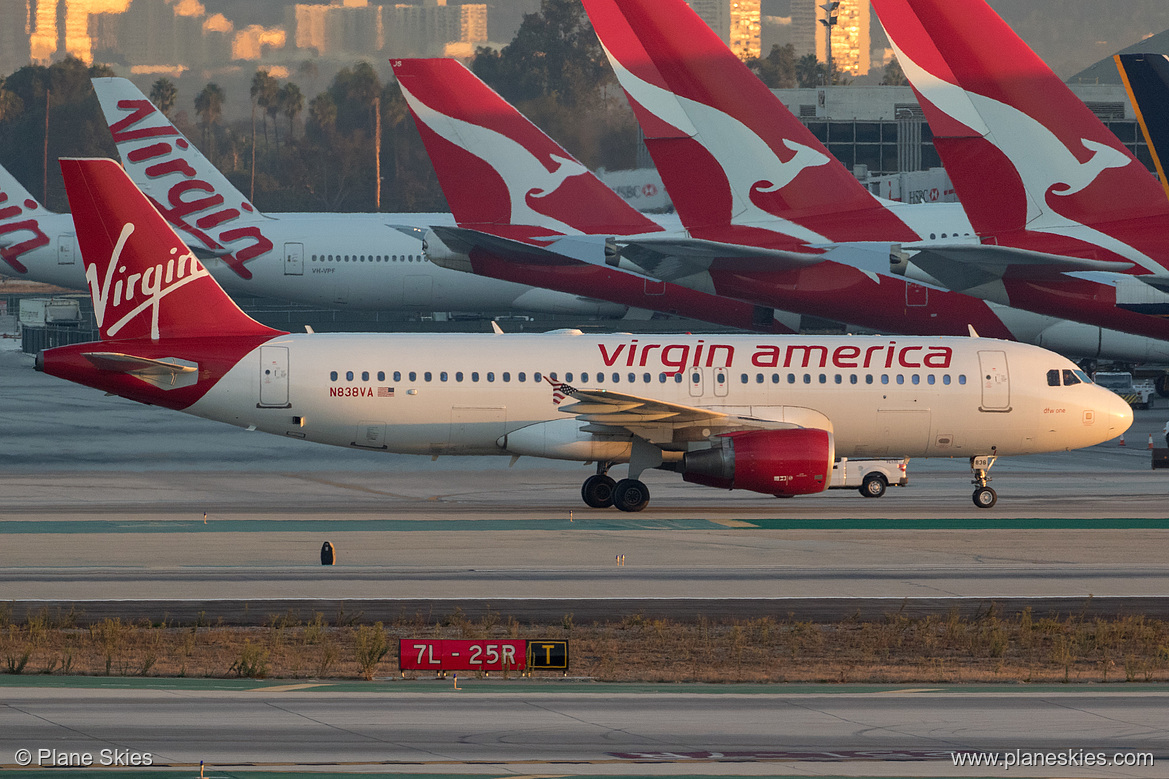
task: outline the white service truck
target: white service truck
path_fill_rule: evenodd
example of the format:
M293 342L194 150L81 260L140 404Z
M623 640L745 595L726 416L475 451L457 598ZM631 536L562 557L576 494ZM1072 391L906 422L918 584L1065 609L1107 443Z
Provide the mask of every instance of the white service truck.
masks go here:
M884 495L889 486L908 486L907 468L910 457L896 459L860 459L840 458L833 467L830 489L857 489L863 497L878 498Z
M1135 381L1131 372L1098 372L1092 377L1096 384L1110 390L1119 395L1129 403L1131 407L1145 409L1150 408L1152 399L1156 393L1156 387L1154 382L1150 380Z
M18 320L21 327L71 326L79 326L82 320L79 302L76 298L66 297L55 297L53 298L24 298L20 300Z

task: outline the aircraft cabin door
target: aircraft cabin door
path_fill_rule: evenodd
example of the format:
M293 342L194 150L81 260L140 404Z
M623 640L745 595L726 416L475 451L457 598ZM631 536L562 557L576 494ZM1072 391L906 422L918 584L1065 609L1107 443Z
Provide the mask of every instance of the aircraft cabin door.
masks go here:
M58 265L74 265L76 262L76 243L75 234L69 233L58 236L57 249Z
M702 368L694 367L687 370L689 389L689 393L691 397L702 397L704 393L704 378Z
M289 400L288 347L262 346L260 350L260 397L258 407L285 408L290 406Z
M978 351L981 372L982 398L980 410L991 412L1005 412L1010 411L1010 391L1008 367L1005 351Z
M715 368L713 371L713 381L714 393L716 397L727 397L729 388L729 372L727 368Z
M289 242L284 244L284 275L303 275L304 267L304 257L303 244Z

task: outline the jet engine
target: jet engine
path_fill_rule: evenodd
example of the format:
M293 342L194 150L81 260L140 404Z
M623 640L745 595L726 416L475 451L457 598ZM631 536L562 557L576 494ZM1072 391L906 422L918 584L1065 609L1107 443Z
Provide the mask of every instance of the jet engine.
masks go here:
M827 430L808 428L735 432L719 436L716 445L708 449L687 452L678 468L685 481L727 489L742 489L772 495L796 495L820 493L828 488L835 456L833 435Z

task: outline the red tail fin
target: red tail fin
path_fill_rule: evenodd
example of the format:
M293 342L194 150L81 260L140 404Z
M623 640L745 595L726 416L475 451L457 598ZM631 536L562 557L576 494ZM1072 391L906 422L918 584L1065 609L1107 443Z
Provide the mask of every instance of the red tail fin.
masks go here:
M458 224L518 238L579 233L623 235L657 231L661 228L627 204L568 153L457 61L448 59L396 59L391 62ZM522 225L529 233L523 236L505 228Z
M139 338L162 339L215 335L276 335L280 332L260 324L243 313L219 286L184 243L114 161L104 159L61 159L60 162L102 340Z
M811 242L822 240L915 240L919 237L892 213L884 209L742 62L682 0L584 0L585 8L642 125L646 141L683 223L689 228L727 225L765 227Z
M974 227L984 235L1026 230L1033 235L1012 241L1039 250L1133 260L1152 270L1158 267L1149 258L1165 254L1158 237L1169 229L1169 206L1154 179L1120 142L983 0L872 0L930 123L936 146ZM1052 233L1061 237L1062 245L1049 243Z

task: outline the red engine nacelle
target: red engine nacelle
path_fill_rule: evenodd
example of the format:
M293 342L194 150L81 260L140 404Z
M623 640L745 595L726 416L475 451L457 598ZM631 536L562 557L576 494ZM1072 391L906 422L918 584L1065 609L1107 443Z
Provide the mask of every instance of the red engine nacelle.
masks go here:
M835 458L833 435L823 429L785 429L729 433L720 437L719 445L708 449L686 453L679 469L685 481L727 489L743 489L771 495L796 495L820 493L828 488Z

